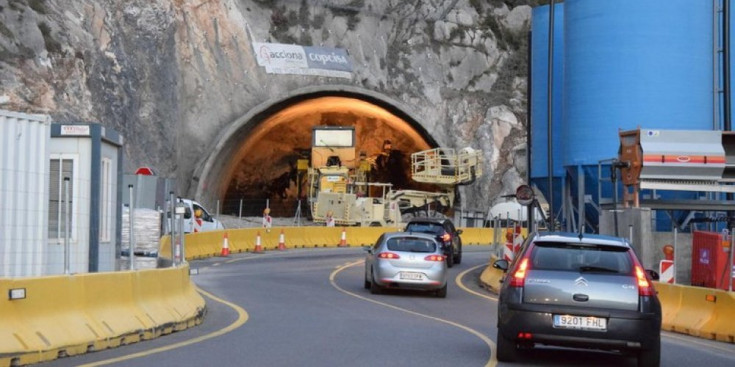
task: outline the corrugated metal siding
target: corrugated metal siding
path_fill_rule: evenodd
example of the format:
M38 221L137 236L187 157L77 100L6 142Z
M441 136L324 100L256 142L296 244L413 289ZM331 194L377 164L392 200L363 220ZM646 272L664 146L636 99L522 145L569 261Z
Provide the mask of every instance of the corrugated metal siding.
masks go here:
M48 189L48 148L50 136L50 117L46 115L34 115L0 110L0 276L8 277L17 276L32 276L43 275L45 267L45 249L47 241Z

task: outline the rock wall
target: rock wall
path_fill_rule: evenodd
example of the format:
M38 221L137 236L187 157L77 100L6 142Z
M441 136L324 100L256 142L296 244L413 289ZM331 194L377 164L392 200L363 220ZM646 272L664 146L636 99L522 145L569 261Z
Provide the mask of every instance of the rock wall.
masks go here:
M320 84L360 87L402 102L441 146L460 148L468 145L485 151L485 175L475 184L464 188L462 194L467 209L486 209L498 195L511 193L525 176L527 41L531 9L538 1L462 0L221 0L73 0L0 0L0 105L2 109L51 114L57 122L97 121L122 133L126 139L125 172L142 165L155 166L161 174L175 176L183 192L193 192L194 172L223 129L258 105L283 98L293 90ZM349 51L354 70L352 79L268 74L256 63L251 42L287 43L342 48Z

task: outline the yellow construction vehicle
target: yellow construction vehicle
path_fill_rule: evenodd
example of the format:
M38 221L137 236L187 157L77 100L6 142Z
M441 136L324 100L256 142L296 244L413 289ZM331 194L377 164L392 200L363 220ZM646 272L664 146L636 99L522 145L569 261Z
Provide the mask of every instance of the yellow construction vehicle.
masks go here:
M482 173L481 164L481 152L467 148L455 153L453 149L438 148L412 154L412 176L415 181L438 185L445 189L440 192L432 192L413 190L393 190L390 183L368 182L367 178L371 168L370 159L363 153L356 159L355 132L354 127L313 127L311 158L310 166L308 170L308 199L313 221L317 223L325 223L329 212L337 225L360 226L400 226L402 213L432 205L436 208L448 209L453 206L454 186L473 182Z

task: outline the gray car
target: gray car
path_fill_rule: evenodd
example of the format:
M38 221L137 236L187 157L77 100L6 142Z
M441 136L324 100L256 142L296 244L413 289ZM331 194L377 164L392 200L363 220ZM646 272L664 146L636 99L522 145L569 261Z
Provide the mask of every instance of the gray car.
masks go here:
M526 240L512 264L502 259L494 262L493 267L506 271L499 294L498 309L497 360L512 361L517 358L521 349L532 347L537 344L618 351L638 355L638 366L658 366L660 362L661 307L651 280L652 271L645 271L626 239L597 235L569 233L532 233Z
M374 294L388 288L423 290L435 292L436 296L443 298L447 295L447 267L442 247L434 236L422 233L400 232L391 232L382 234L374 245L366 249L364 286Z

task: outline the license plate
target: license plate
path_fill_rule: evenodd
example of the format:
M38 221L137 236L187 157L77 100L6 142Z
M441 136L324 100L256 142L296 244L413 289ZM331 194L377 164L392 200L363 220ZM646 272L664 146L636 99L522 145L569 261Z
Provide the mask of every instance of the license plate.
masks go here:
M422 273L412 272L401 272L400 274L400 278L406 280L421 280L423 279L423 275Z
M557 328L582 329L585 330L598 330L602 331L606 330L606 319L604 318L564 315L553 315L553 326Z

